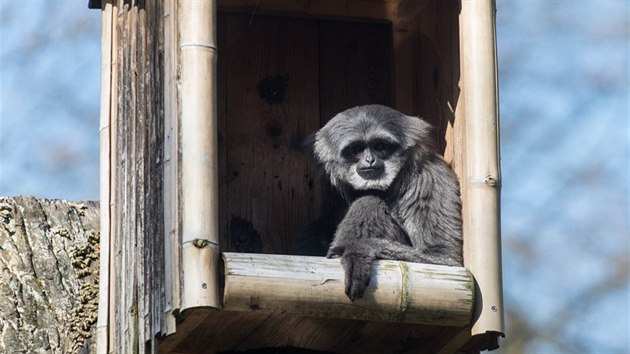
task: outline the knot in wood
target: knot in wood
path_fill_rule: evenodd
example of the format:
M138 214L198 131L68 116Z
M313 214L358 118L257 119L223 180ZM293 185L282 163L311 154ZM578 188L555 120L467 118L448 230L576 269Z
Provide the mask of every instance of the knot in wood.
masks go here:
M497 184L497 179L494 177L489 175L484 178L484 183L490 186L496 186Z
M273 105L281 103L284 99L286 94L286 88L288 79L288 75L276 75L274 76L268 76L264 78L258 83L257 87L260 97L266 101L269 105Z
M266 127L266 131L271 137L276 138L277 138L281 136L283 131L283 127L282 123L276 120L273 120L267 124Z

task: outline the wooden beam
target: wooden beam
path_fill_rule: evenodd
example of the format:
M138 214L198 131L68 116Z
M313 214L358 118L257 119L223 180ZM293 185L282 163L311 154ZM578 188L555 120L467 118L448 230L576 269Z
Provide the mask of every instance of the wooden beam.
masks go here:
M396 0L376 0L372 1L360 0L296 0L292 1L278 0L218 0L217 3L219 10L226 11L234 11L251 13L252 15L259 14L280 14L298 16L310 16L339 17L360 19L381 20L386 20L393 21L396 17L398 8L398 4Z
M452 326L464 326L470 323L474 293L473 278L465 268L422 264L388 260L378 261L374 267L371 282L363 298L351 303L344 292L344 271L339 260L316 257L260 254L224 253L225 273L224 309L236 311L270 311L276 313L291 313L308 316L426 324Z

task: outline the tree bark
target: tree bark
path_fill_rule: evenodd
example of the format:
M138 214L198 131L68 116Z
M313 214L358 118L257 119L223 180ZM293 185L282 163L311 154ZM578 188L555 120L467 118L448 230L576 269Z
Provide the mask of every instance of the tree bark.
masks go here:
M97 315L99 251L99 206L97 202L70 202L62 200L36 199L32 197L0 197L0 353L95 353L95 345L93 337Z

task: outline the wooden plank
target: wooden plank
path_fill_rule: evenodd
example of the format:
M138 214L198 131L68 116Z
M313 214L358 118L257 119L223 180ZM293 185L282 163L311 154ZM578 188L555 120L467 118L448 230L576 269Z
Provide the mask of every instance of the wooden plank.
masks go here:
M441 107L446 125L444 133L444 158L452 167L457 174L459 167L455 155L460 151L455 142L455 132L454 128L456 120L455 111L459 99L460 67L459 36L459 7L452 3L451 6L445 6L438 8L441 20L438 24L442 38L440 45L441 56L444 61L444 77L441 84L442 96L442 102Z
M319 127L319 118L317 54L317 27L315 21L283 18L228 14L226 18L226 51L227 92L226 118L227 170L230 178L227 183L228 197L227 210L230 217L238 217L250 221L261 237L264 252L285 253L289 251L293 237L313 214L315 203L311 198L308 181L314 174L313 166L298 145L305 136ZM261 97L257 88L266 78L272 83L286 88L285 96L279 102L271 104ZM287 217L287 210L291 210L291 217Z
M163 272L164 267L162 180L163 142L162 72L158 65L162 60L160 33L161 10L155 3L146 4L141 8L135 4L120 2L115 5L116 13L115 34L113 38L115 51L112 76L117 90L116 109L112 108L111 166L112 170L111 193L111 247L110 260L112 267L110 277L110 335L109 350L116 352L145 352L145 343L159 331L162 309L160 296L164 277Z
M127 107L131 93L131 85L126 83L127 73L131 71L130 59L128 53L128 45L130 34L127 11L128 7L120 2L119 4L118 23L120 34L118 53L120 59L119 72L119 97L117 134L117 156L118 176L116 180L117 206L115 249L115 261L116 269L114 273L116 294L114 294L112 308L115 312L113 324L115 322L113 340L110 350L126 350L125 334L129 329L129 321L127 317L129 304L126 288L132 289L131 281L127 281L129 271L126 242L129 224L128 198L129 194L127 190L131 183L131 173L129 153L131 136L127 133L130 112Z
M441 106L445 103L440 96L440 88L444 83L444 61L449 54L440 52L439 48L443 39L436 30L437 24L443 20L438 17L438 7L447 5L433 1L422 10L415 22L418 27L414 29L414 62L415 66L414 75L415 94L414 101L414 114L421 116L433 126L436 146L439 151L443 151L444 145L445 121L442 115Z
M202 308L187 310L185 317L181 316L180 321L177 327L177 331L167 336L160 341L159 346L159 353L176 353L180 351L176 348L188 345L189 347L191 344L188 338L192 339L190 334L197 328L207 322L209 317L218 313L214 310ZM215 326L205 327L210 333L214 332ZM201 348L208 349L208 347L204 347L198 346L197 352L199 352ZM217 326L220 328L224 326Z
M218 6L220 10L227 11L235 11L253 14L267 14L301 16L338 17L360 19L383 20L392 20L395 18L398 8L397 0L296 0L292 1L278 0L267 0L263 1L249 0L218 0Z
M453 126L455 122L455 110L459 93L458 82L459 78L458 21L457 23L458 3L453 1L448 2L432 0L423 2L419 7L415 17L395 21L393 25L394 68L394 81L395 107L405 113L423 117L435 128L434 135L437 149L444 154L447 161L452 162L455 151L453 140Z
M463 326L468 324L471 318L474 292L472 275L464 268L421 264L397 261L380 261L376 263L370 284L363 298L351 303L344 292L344 272L339 259L328 259L320 257L246 254L242 253L224 253L225 273L224 309L228 310L276 312L332 318L342 318L452 326Z
M179 293L180 285L180 260L179 235L180 229L179 224L180 216L179 185L179 164L178 101L177 94L178 74L177 11L177 5L175 0L165 0L164 5L163 27L164 31L164 130L164 183L163 201L164 219L164 269L164 282L162 292L162 307L161 333L168 336L176 331L176 322L173 313L180 305Z
M109 321L110 281L110 255L111 223L110 204L112 173L111 148L111 119L114 104L115 82L112 81L113 77L114 47L113 48L114 26L113 7L111 3L105 3L102 13L101 52L101 104L99 130L100 150L99 166L100 170L99 184L100 202L100 274L98 305L98 319L95 337L97 354L107 354L109 342L108 333L110 325Z
M221 250L229 250L228 235L229 216L227 206L228 196L227 186L232 177L230 172L227 167L227 120L227 60L226 56L227 52L226 31L226 19L224 13L218 13L217 16L217 113L217 134L219 177L219 217L220 237L219 241Z
M415 87L413 74L416 63L414 56L414 52L413 33L408 21L400 21L396 20L393 25L393 79L392 84L394 96L394 106L397 110L410 115L414 114Z
M272 314L258 311L250 312L217 311L193 320L195 327L188 330L188 336L174 341L169 336L160 348L160 353L182 354L187 353L220 353L226 351L240 351L261 348L285 348L290 346L295 352L300 352L298 348L338 353L360 354L369 353L432 353L423 349L438 335L459 332L457 327L437 327L405 323L371 322L358 320L309 317L278 313ZM180 336L179 329L175 336Z
M163 10L162 5L156 2L150 2L144 6L143 16L146 28L143 60L145 76L143 75L145 92L144 107L146 123L146 137L144 147L145 175L144 226L145 252L139 255L139 259L143 259L146 264L144 295L142 299L145 309L144 317L145 337L145 342L151 342L151 351L155 352L157 347L153 338L161 332L161 324L163 320L164 305L163 299L165 275L164 232L164 201L163 197L164 185L164 94L164 72L159 63L164 63Z
M458 6L456 2L442 2L433 0L426 5L415 20L415 45L416 51L414 55L417 67L415 71L416 99L414 106L414 112L426 119L434 126L437 146L438 150L446 155L449 161L452 159L453 151L446 152L446 143L448 138L447 130L454 124L454 109L458 93L455 89L453 82L458 80L458 70L454 70L454 67L459 67L459 56L453 41L458 41L458 37L453 35L453 28L458 28L457 16Z
M121 176L120 173L118 139L118 132L119 126L118 121L122 88L121 83L120 72L122 52L119 48L122 34L119 25L119 15L120 7L112 5L112 85L111 102L112 100L110 127L110 183L109 187L110 191L110 228L109 235L110 239L109 243L110 251L109 257L110 271L108 279L109 285L108 323L111 324L108 329L108 341L107 346L108 350L114 347L115 340L117 333L116 317L117 313L116 309L117 303L117 273L119 264L118 243L119 219L118 202L120 197L119 193L118 182Z
M391 61L391 27L387 24L376 24L330 21L319 21L320 108L322 125L336 114L344 110L355 106L367 104L376 104L391 105Z
M148 327L147 290L147 282L152 274L147 275L151 267L152 260L146 237L147 230L147 220L146 215L149 209L148 200L152 196L148 191L148 165L146 159L150 158L151 153L147 148L147 132L149 124L148 120L154 118L148 115L146 104L147 89L146 74L147 28L145 18L146 11L141 11L136 7L132 7L132 13L134 25L135 40L132 44L135 52L133 57L134 71L137 75L135 100L134 104L136 111L134 155L135 165L134 172L136 181L133 187L135 203L137 209L135 217L136 227L136 233L133 257L136 287L134 298L136 309L134 328L137 333L138 344L144 344L150 337L150 327ZM144 347L138 351L144 354Z

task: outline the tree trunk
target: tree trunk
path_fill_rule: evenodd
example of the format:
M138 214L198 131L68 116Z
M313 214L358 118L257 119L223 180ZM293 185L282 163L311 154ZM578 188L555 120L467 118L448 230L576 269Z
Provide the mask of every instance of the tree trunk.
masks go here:
M69 202L62 200L37 199L29 197L0 198L0 353L95 353L95 348L93 336L97 316L99 251L99 207L97 202Z

